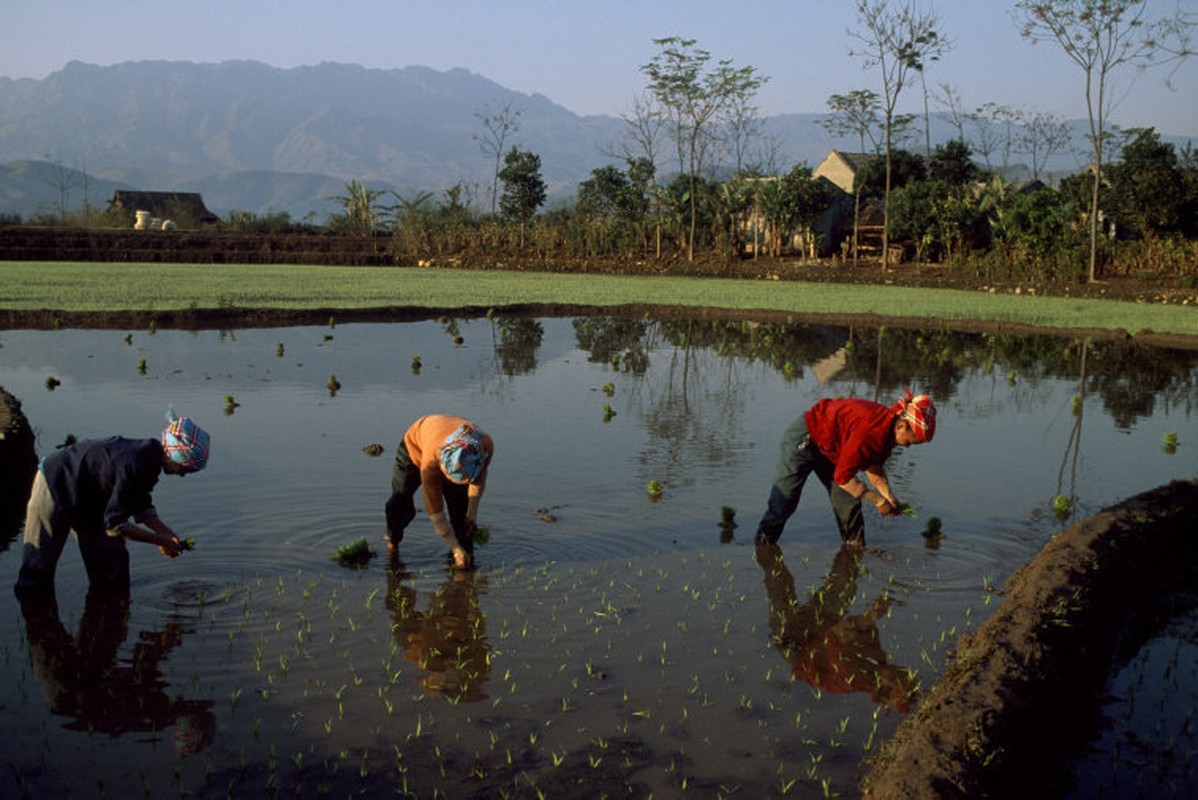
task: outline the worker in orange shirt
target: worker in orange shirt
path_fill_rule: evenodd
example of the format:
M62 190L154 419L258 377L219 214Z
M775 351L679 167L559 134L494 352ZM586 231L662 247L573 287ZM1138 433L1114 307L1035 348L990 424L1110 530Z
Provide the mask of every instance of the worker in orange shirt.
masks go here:
M397 449L392 477L392 493L386 504L386 523L389 548L394 550L402 540L406 528L415 516L415 493L422 489L423 504L436 532L449 546L455 568L465 569L471 566L473 559L473 544L479 503L484 492L488 468L494 452L493 440L472 421L453 415L426 415L415 421L407 430Z

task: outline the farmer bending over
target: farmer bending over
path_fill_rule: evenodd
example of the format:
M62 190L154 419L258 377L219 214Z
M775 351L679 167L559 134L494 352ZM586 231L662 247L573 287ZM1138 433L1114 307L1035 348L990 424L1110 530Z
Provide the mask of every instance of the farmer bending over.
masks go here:
M796 509L807 478L813 471L828 491L843 542L864 544L864 526L861 508L862 498L873 502L881 514L891 516L899 514L900 504L891 490L883 465L895 447L915 445L932 440L936 425L936 408L928 395L913 396L908 388L904 397L890 407L862 399L821 399L787 429L782 438L781 453L766 510L758 526L756 541L760 544L776 544L786 522ZM857 476L863 471L872 489Z
M188 418L179 418L168 411L168 425L158 439L129 439L118 436L77 442L44 457L34 478L26 515L22 563L16 586L17 592L52 592L57 563L69 533L75 531L91 587L127 592L129 582L129 560L125 539L155 544L164 555L175 558L184 548L175 532L159 517L150 497L161 473L183 476L203 469L207 462L210 448L209 435Z
M494 451L493 440L474 423L461 417L449 415L426 415L410 425L398 447L392 477L392 493L386 504L386 523L389 548L396 548L416 513L414 498L417 489L422 489L424 506L436 532L450 547L455 568L464 569L470 566L479 503L484 492L488 467Z

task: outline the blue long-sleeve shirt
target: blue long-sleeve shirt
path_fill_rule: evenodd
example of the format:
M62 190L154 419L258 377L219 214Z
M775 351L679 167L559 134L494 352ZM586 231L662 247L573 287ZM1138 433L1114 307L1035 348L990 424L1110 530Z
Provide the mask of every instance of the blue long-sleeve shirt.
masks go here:
M83 440L54 452L44 459L41 468L57 507L68 516L74 529L81 534L101 533L119 526L131 517L139 522L157 514L152 502L152 494L162 470L163 450L159 440L110 437L105 439Z

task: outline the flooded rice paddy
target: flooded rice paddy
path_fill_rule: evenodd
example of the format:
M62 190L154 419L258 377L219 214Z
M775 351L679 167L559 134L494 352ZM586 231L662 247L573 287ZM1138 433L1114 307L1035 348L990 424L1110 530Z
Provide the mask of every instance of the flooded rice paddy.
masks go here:
M609 317L492 318L215 331L0 331L0 385L20 399L44 454L69 437L157 436L168 404L210 430L214 444L208 470L182 479L164 475L154 496L163 519L198 545L172 562L149 546L131 544L133 583L129 602L88 596L78 547L69 543L59 567L56 604L22 604L0 590L2 796L148 796L679 797L855 796L864 765L944 670L956 638L987 617L1006 578L1062 526L1129 495L1198 472L1198 355L1113 342L811 326ZM784 428L820 396L852 395L892 403L906 385L935 395L941 413L934 443L896 453L888 468L897 495L917 508L916 518L881 519L867 508L867 552L842 553L831 508L813 481L774 552L753 546ZM472 573L452 572L424 514L417 517L396 557L385 551L382 515L396 442L412 419L431 412L459 413L476 420L497 442L479 522L491 532ZM1163 727L1158 716L1140 719L1141 697L1171 710L1162 747L1194 749L1195 682L1177 673L1195 647L1192 618L1166 629L1132 664L1108 717L1147 740ZM1078 784L1111 786L1127 737L1097 742ZM12 586L20 561L19 529L0 538L0 586ZM365 536L377 554L362 570L333 562L335 550ZM922 536L932 516L942 520L942 539Z

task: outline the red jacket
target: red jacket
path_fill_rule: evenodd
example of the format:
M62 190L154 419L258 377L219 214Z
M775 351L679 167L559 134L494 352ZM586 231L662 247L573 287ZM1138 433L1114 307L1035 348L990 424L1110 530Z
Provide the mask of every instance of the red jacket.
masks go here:
M895 446L894 431L895 413L890 407L871 401L859 399L825 399L819 400L804 416L810 437L820 451L835 467L834 480L839 485L845 485L860 472L871 467L881 467Z

